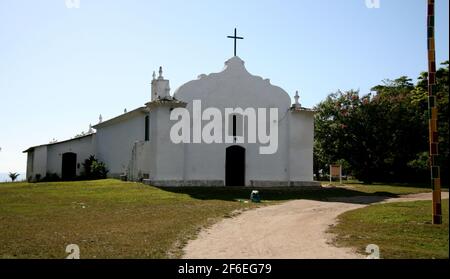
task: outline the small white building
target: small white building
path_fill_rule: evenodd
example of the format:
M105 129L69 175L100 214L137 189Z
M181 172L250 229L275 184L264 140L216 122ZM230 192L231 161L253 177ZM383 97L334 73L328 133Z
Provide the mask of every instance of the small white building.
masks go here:
M313 158L314 114L312 110L301 107L298 101L298 93L293 106L289 95L281 88L271 84L269 80L248 73L242 60L235 56L225 62L225 68L220 72L207 75L201 75L195 80L186 83L170 94L169 80L164 79L161 67L157 78L153 73L151 100L143 106L93 126L97 130L84 136L65 141L32 147L23 152L28 152L27 177L31 180L44 177L48 174L56 174L64 179L80 175L83 170L82 164L91 154L107 165L111 178L126 175L129 180L139 181L158 186L319 186L313 179ZM178 129L183 123L188 125L188 129ZM211 130L214 135L211 143Z

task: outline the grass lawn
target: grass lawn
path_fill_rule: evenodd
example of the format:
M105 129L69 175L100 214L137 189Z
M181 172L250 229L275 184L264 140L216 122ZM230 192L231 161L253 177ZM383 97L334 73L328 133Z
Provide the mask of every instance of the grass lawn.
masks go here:
M379 246L381 258L449 258L449 202L447 198L443 203L443 225L433 225L430 223L431 219L431 201L404 202L372 205L367 207L343 213L338 219L338 224L328 231L337 234L336 243L339 246L349 246L357 248L359 252L364 253L365 247L369 244L375 244Z
M70 182L36 183L0 183L0 258L62 258L66 256L65 247L72 243L79 245L81 258L176 258L180 256L183 245L203 227L219 219L232 215L235 210L243 210L261 205L242 202L250 196L251 188L199 187L177 188L158 188L137 183L108 179L106 180ZM428 188L404 187L393 187L386 185L353 185L349 187L318 190L284 189L260 189L263 205L291 199L323 199L330 197L365 195L380 195L395 196L399 194L428 191Z

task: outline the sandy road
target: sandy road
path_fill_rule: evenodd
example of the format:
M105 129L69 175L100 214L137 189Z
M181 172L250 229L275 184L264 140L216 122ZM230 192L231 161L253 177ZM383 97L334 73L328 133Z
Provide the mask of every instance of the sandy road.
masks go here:
M334 236L326 232L327 228L336 222L336 217L346 211L363 207L373 203L424 200L431 199L431 193L424 193L403 196L399 198L369 197L360 196L358 197L330 199L329 201L295 200L276 205L259 208L247 211L233 218L225 219L202 231L195 240L190 241L184 249L184 258L266 258L281 259L285 258L306 259L316 259L337 258L341 259L366 257L348 248L338 248L329 243ZM448 192L442 192L442 198L448 199Z

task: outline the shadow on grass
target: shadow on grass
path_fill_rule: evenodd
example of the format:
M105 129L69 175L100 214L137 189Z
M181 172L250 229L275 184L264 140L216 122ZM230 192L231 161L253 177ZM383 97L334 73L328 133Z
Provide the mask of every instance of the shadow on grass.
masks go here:
M371 185L376 186L381 186L385 185L402 187L417 188L429 188L431 187L430 183L425 182L415 183L407 182L409 183L391 182L382 183L380 182L375 182L377 183L369 184L363 184L370 187ZM441 188L449 190L448 189L448 185L441 185Z
M368 193L350 189L332 187L313 190L293 187L285 188L265 188L233 187L156 187L164 191L181 194L186 194L195 199L204 200L222 200L226 201L247 200L250 198L250 194L252 190L256 189L258 190L263 201L279 201L299 199L355 203L379 202L388 198L394 198L399 196L388 192L382 192ZM359 199L353 198L359 196L369 197L358 202Z
M362 181L350 180L343 180L342 184L350 186L355 185L363 185L368 187L375 186L389 186L398 187L419 188L429 188L431 187L429 183L425 182L413 183L415 182L407 182L403 183L399 182L374 182L370 184L363 183ZM320 182L324 185L328 185L337 186L342 185L337 181L333 181L330 185L329 181L325 180L322 180L318 182ZM448 190L448 185L441 185L442 190L443 189Z

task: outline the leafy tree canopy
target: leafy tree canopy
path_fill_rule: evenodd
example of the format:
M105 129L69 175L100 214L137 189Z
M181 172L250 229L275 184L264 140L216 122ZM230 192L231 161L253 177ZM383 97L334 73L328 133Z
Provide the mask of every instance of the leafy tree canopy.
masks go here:
M389 181L393 182L422 181L428 179L428 110L427 73L422 73L415 85L409 77L403 76L393 80L385 80L379 85L372 87L371 93L361 96L358 91L339 91L331 94L322 102L316 106L315 125L314 160L314 168L316 176L320 176L320 170L327 171L329 164L340 162L344 167L344 171L367 183L375 181ZM441 175L444 183L448 182L448 157L449 153L448 142L449 137L448 126L448 78L449 64L447 60L436 73L439 117Z

